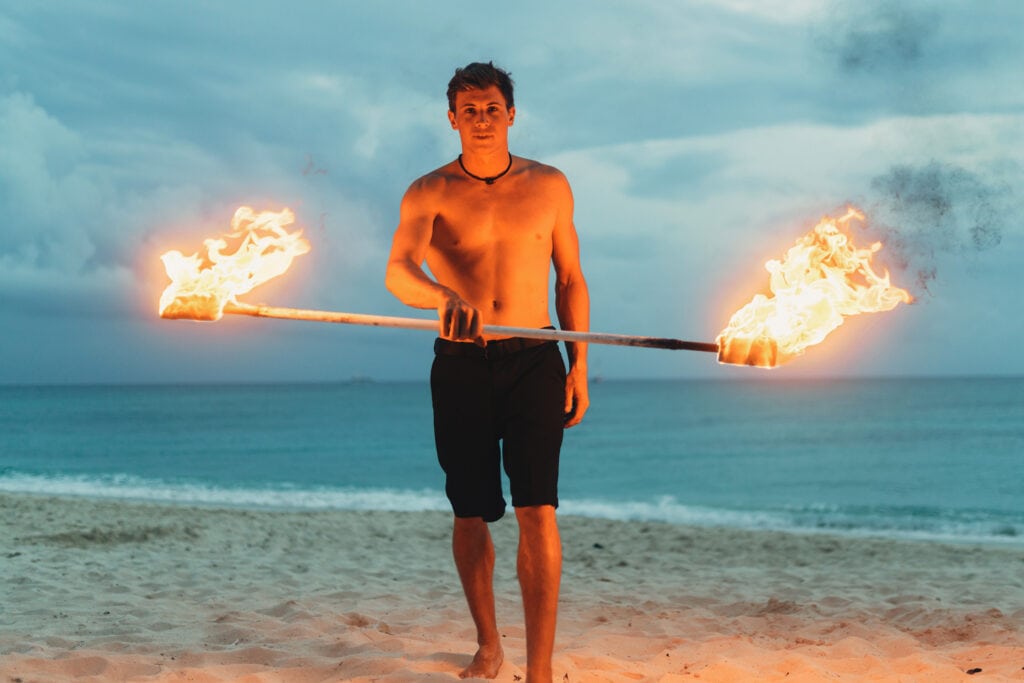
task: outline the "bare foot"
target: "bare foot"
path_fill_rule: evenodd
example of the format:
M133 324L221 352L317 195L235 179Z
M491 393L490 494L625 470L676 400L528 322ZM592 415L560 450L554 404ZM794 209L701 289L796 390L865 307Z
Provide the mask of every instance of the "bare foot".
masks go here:
M460 672L459 677L464 679L467 678L479 678L494 679L497 675L500 668L503 662L503 650L499 645L492 648L490 647L481 646L476 653L470 665Z

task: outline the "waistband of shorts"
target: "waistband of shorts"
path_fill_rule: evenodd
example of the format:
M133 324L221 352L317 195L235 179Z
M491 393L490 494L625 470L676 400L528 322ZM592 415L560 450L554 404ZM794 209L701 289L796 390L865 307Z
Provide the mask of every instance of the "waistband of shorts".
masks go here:
M436 355L442 355L457 356L489 360L498 360L528 349L548 344L557 344L552 340L516 337L494 340L489 341L482 347L472 342L458 342L437 338L434 344L434 351ZM552 325L541 329L555 329Z

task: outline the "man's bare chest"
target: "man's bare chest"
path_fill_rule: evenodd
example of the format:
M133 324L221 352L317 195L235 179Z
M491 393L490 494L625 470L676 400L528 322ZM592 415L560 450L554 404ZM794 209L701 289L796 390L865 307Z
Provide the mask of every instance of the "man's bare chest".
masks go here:
M516 197L462 197L460 201L453 202L436 216L433 228L432 246L443 249L452 248L474 250L490 246L538 243L550 243L551 234L555 224L556 214L552 208L530 198Z

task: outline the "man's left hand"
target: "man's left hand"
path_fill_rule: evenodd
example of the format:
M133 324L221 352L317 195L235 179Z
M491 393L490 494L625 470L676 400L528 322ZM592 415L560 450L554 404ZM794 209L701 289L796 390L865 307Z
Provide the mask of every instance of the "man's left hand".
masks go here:
M573 366L566 377L565 398L565 427L570 428L580 423L590 404L588 392L587 376L585 367Z

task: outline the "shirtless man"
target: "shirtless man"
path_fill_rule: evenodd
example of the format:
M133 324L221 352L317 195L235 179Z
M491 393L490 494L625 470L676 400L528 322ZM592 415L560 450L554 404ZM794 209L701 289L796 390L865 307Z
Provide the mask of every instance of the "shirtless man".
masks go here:
M477 631L478 651L460 677L495 678L504 658L496 620L493 588L494 548L488 526L504 514L500 467L508 473L519 530L517 568L524 606L527 648L527 682L550 683L562 557L556 518L558 458L563 428L578 424L589 406L585 344L567 344L569 367L567 374L557 343L515 338L503 339L483 334L483 324L541 328L549 326L549 273L553 262L555 275L555 311L563 329L587 331L589 324L589 295L581 269L570 185L558 169L509 154L508 131L516 118L511 78L492 64L475 63L457 71L449 84L449 122L461 139L462 155L415 181L404 196L386 275L387 288L409 306L438 310L440 332L431 377L436 444L455 518L452 545L455 562Z

